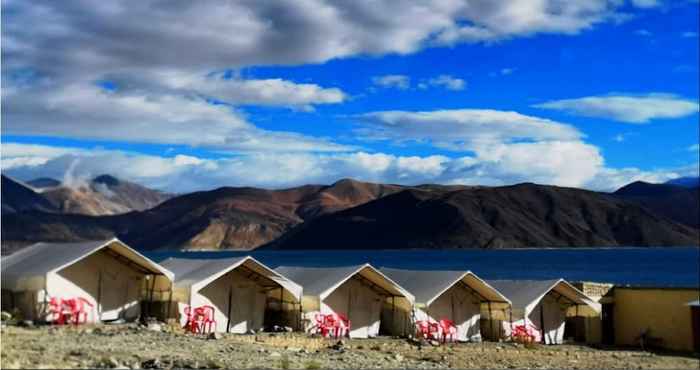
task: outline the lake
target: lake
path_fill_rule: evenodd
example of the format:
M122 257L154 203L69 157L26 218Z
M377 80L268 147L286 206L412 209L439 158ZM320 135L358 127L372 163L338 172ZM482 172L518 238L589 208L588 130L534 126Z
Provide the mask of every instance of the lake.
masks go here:
M549 279L562 277L570 281L590 281L642 286L698 287L700 272L700 249L692 247L658 248L641 248L627 247L599 249L588 248L566 249L517 249L495 250L415 250L305 251L199 252L152 252L147 255L158 262L170 256L189 257L203 256L208 258L245 255L249 254L272 268L283 264L305 266L335 266L368 263L378 267L382 266L413 269L445 269L470 270L485 279Z

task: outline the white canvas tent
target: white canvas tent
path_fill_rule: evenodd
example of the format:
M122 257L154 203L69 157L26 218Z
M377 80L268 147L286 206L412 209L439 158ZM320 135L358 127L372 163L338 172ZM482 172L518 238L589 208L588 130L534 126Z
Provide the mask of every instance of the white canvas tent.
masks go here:
M261 330L265 324L265 312L272 300L280 311L293 312L300 302L302 291L301 286L249 256L243 257L205 259L199 258L170 258L163 261L163 265L175 273L173 300L177 302L178 314L181 324L185 325L187 317L183 312L186 306L199 307L205 305L213 306L215 310L216 330L220 332L243 333ZM293 316L275 325L295 325L294 320L298 321L298 314Z
M489 312L506 309L510 306L510 301L498 291L470 271L422 270L410 270L387 268L382 268L379 270L409 291L415 296L415 303L413 312L404 313L412 316L412 321L423 320L428 320L436 322L442 319L448 319L454 322L457 329L457 341L481 341L480 319L482 310Z
M563 279L556 280L491 280L487 282L508 298L512 303L510 314L503 322L504 336L509 336L513 327L520 325L533 325L537 332L536 340L548 344L563 344L565 319L570 316L596 317L600 315L601 309L600 304L594 301Z
M153 286L157 279L160 284L170 285L173 277L172 273L115 238L110 240L70 243L37 243L1 259L3 297L11 301L9 305L20 310L25 318L35 320L48 320L48 301L53 297L64 299L82 297L89 301L93 306L88 315L88 322L109 321L119 319L131 320L140 316L140 303L149 286Z
M414 297L402 287L369 264L351 266L333 267L312 267L280 266L274 270L289 277L303 286L304 294L302 301L302 310L304 317L304 328L307 332L312 329L315 323L314 318L317 313L327 314L336 313L345 315L351 322L351 330L349 334L351 338L365 338L378 336L382 319L382 311L386 305L407 310L413 305Z

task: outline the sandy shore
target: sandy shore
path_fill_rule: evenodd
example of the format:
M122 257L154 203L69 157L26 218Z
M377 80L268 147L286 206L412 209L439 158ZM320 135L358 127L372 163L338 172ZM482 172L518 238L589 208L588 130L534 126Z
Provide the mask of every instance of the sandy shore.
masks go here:
M670 354L650 353L625 349L605 350L575 345L543 346L539 345L529 348L508 343L476 343L439 346L417 346L404 339L383 338L359 340L346 340L341 346L334 340L314 338L298 333L243 335L222 335L217 339L188 335L164 326L161 331L153 331L134 325L121 326L38 328L3 327L1 332L2 346L2 368L272 368L295 369L344 368L527 368L557 368L576 369L599 368L631 368L635 369L676 368L699 369L700 361L697 357Z

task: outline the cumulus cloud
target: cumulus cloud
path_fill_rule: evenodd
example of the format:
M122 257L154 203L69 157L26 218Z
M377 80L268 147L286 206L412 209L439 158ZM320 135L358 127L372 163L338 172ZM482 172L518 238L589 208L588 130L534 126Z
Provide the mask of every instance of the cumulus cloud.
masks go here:
M700 151L700 144L695 144L690 146L686 149L689 151L694 152Z
M377 86L384 88L394 88L398 89L403 90L409 89L411 84L410 81L410 77L405 75L392 74L390 75L376 76L372 78L372 83Z
M661 1L659 0L632 0L632 4L637 7L642 8L652 8L657 7L661 5Z
M583 136L577 129L569 125L542 118L524 115L516 112L481 109L458 109L454 110L419 111L381 111L366 113L355 117L364 126L357 131L363 138L371 140L388 140L399 143L404 142L428 142L438 147L453 150L477 150L481 148L487 148L491 145L521 141L539 141L548 140L557 141L578 140Z
M130 69L218 70L222 68L261 65L316 63L343 57L366 54L411 53L427 46L466 41L488 41L542 33L576 33L602 22L614 20L623 4L618 0L552 0L446 1L418 3L412 1L388 2L361 1L337 2L323 0L249 1L223 1L211 3L140 1L136 4L128 1L93 2L86 0L67 1L3 1L3 14L13 14L3 19L3 67L11 68L30 65L44 72L54 72L58 75L93 73ZM634 0L636 6L649 7L649 1Z
M596 117L629 123L640 124L646 123L656 119L668 119L685 117L697 113L699 109L698 102L680 97L672 94L656 93L643 95L612 94L603 96L592 96L573 99L555 100L533 106L538 108L564 111L570 114L591 117Z

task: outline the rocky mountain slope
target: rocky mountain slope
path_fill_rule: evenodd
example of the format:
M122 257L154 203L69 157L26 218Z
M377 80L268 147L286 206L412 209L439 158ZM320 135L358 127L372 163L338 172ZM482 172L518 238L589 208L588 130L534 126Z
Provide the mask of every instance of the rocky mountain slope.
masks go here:
M296 228L265 248L274 249L390 249L413 248L475 248L647 246L698 245L698 230L675 222L638 205L604 194L578 189L530 184L520 184L515 186L474 188L452 191L425 191L409 189L354 208L317 218Z
M56 207L51 202L41 195L36 193L35 191L26 185L2 175L1 177L2 199L2 214L12 213L26 211L39 211L52 212L56 211Z
M639 204L660 215L664 216L681 223L696 228L700 228L700 188L696 187L688 187L668 184L653 184L639 181L627 185L617 190L614 194L618 198Z
M97 239L116 235L129 244L144 250L167 249L250 249L262 246L272 249L348 248L353 249L424 248L473 248L599 246L633 245L640 246L698 245L698 229L676 222L673 218L615 194L600 193L577 189L529 184L501 187L480 187L425 185L415 187L366 183L352 180L342 180L330 185L307 185L278 191L246 187L226 187L174 197L150 209L115 215L95 216L54 212L38 209L4 215L2 223L3 248L39 241L64 241Z
M59 211L65 213L89 215L108 215L121 214L137 210L141 211L154 207L170 197L171 195L130 182L118 179L109 175L101 175L89 181L68 186L62 184L57 180L46 178L40 178L28 182L56 207Z

